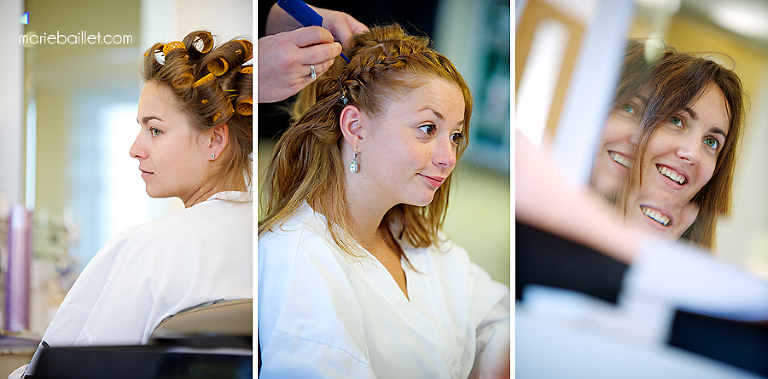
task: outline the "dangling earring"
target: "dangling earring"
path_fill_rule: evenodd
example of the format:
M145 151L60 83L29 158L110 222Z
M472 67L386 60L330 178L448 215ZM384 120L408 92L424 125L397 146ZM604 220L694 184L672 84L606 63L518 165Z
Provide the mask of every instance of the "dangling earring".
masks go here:
M357 173L359 170L359 166L357 158L358 158L358 154L356 151L353 160L349 166L349 168L350 172L355 173Z

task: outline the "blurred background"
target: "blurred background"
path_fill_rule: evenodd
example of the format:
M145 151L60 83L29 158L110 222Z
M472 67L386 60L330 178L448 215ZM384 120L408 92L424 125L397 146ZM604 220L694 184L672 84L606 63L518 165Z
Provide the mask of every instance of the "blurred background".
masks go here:
M368 26L396 21L412 34L430 36L437 51L447 56L463 75L473 93L475 104L471 123L469 147L454 171L457 177L452 190L444 231L453 241L467 249L471 259L489 272L494 279L505 284L510 285L510 41L511 13L509 0L429 0L416 2L404 0L367 3L345 0L309 1L310 5L346 12ZM276 104L259 104L258 167L260 180L276 141L289 124L289 118L283 109L292 99ZM274 1L259 1L259 36L262 36L267 15Z
M659 38L679 50L705 53L732 69L740 76L747 96L745 131L734 183L734 209L732 217L721 219L718 225L716 256L743 266L763 277L768 278L768 173L768 151L763 147L768 141L768 37L768 0L635 0L631 23L624 26L628 37ZM599 1L539 0L516 1L515 71L516 107L516 127L526 127L528 135L532 140L545 144L556 135L567 90L587 25L593 22ZM535 110L520 104L536 104ZM526 75L538 79L526 79Z
M145 50L155 43L180 40L192 30L208 29L221 41L239 36L253 39L254 5L251 0L227 0L214 3L200 0L109 0L96 2L76 0L3 0L0 4L0 38L3 48L2 67L5 79L0 98L0 219L4 224L0 228L4 233L12 204L22 204L31 212L32 247L33 253L31 285L32 293L29 331L42 334L72 282L95 253L118 231L184 209L179 199L151 199L146 195L136 160L129 157L128 151L140 129L136 119L138 97L141 90L139 63ZM82 42L82 35L113 35L112 44ZM7 262L7 237L0 235L1 262ZM69 39L58 38L62 43L39 43L43 36L64 35ZM6 267L2 266L0 285L4 286Z

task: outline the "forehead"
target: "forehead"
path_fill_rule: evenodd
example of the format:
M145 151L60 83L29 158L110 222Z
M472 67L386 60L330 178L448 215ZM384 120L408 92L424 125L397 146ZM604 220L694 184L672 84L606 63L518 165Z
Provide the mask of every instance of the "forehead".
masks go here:
M726 134L729 132L730 122L730 114L725 96L722 90L718 85L710 84L703 92L699 98L691 107L697 117L707 126L718 127L723 130Z
M139 114L164 110L168 111L175 110L176 104L170 89L163 85L151 81L144 84L140 97L138 106Z
M465 103L463 92L458 85L441 79L428 79L423 84L404 94L399 96L393 96L385 98L384 103L384 112L390 115L396 115L403 112L414 113L419 113L423 112L432 113L437 113L448 122L458 122L464 119Z

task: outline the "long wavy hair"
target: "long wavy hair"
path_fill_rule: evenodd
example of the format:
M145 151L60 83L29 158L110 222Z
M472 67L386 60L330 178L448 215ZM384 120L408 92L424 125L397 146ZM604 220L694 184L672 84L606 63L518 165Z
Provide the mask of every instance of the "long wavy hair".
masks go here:
M294 214L305 200L316 211L326 216L328 229L335 242L346 252L352 255L359 255L352 234L352 222L345 196L344 166L340 148L344 142L340 126L340 114L345 105L342 98L371 116L382 113L384 102L407 94L432 79L439 79L454 84L461 90L464 100L464 134L468 135L472 106L472 95L462 76L448 59L431 48L428 38L409 35L397 24L373 27L369 32L356 35L349 41L344 51L350 62L337 58L329 70L301 92L293 110L299 117L280 138L272 154L261 193L264 216L259 223L259 235L280 225ZM451 176L437 190L431 203L423 207L404 204L397 205L388 211L382 221L382 225L398 225L397 237L415 247L426 247L437 243L448 205ZM465 138L460 141L456 154L459 159L469 143Z
M251 187L253 141L253 108L252 104L253 84L252 64L247 63L252 59L253 45L248 39L233 39L214 48L214 38L208 31L192 31L181 41L155 44L147 50L141 63L141 73L144 81L163 85L171 91L176 104L193 127L201 131L226 124L229 130L229 143L220 157L220 167L206 180L214 184L214 192L229 190L245 191Z
M648 145L653 133L671 117L679 114L698 100L710 85L717 85L724 93L729 119L729 130L724 146L717 157L715 170L712 177L691 200L699 207L698 216L691 227L685 231L681 238L712 250L715 245L715 235L718 218L722 215L730 215L732 206L732 188L735 165L741 139L744 108L744 95L741 80L734 72L713 60L689 53L676 52L667 55L653 67L646 110L641 120L641 128L630 174L629 189L642 183L642 165ZM622 206L627 213L626 195Z

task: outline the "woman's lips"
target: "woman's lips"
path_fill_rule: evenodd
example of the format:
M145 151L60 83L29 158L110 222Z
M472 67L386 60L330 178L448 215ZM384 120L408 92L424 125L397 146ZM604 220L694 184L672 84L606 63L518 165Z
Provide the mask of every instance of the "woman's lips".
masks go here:
M445 178L441 177L437 177L427 176L422 174L418 174L423 177L427 183L434 187L439 187L445 180Z
M145 178L153 174L154 173L150 172L140 169L142 178Z

